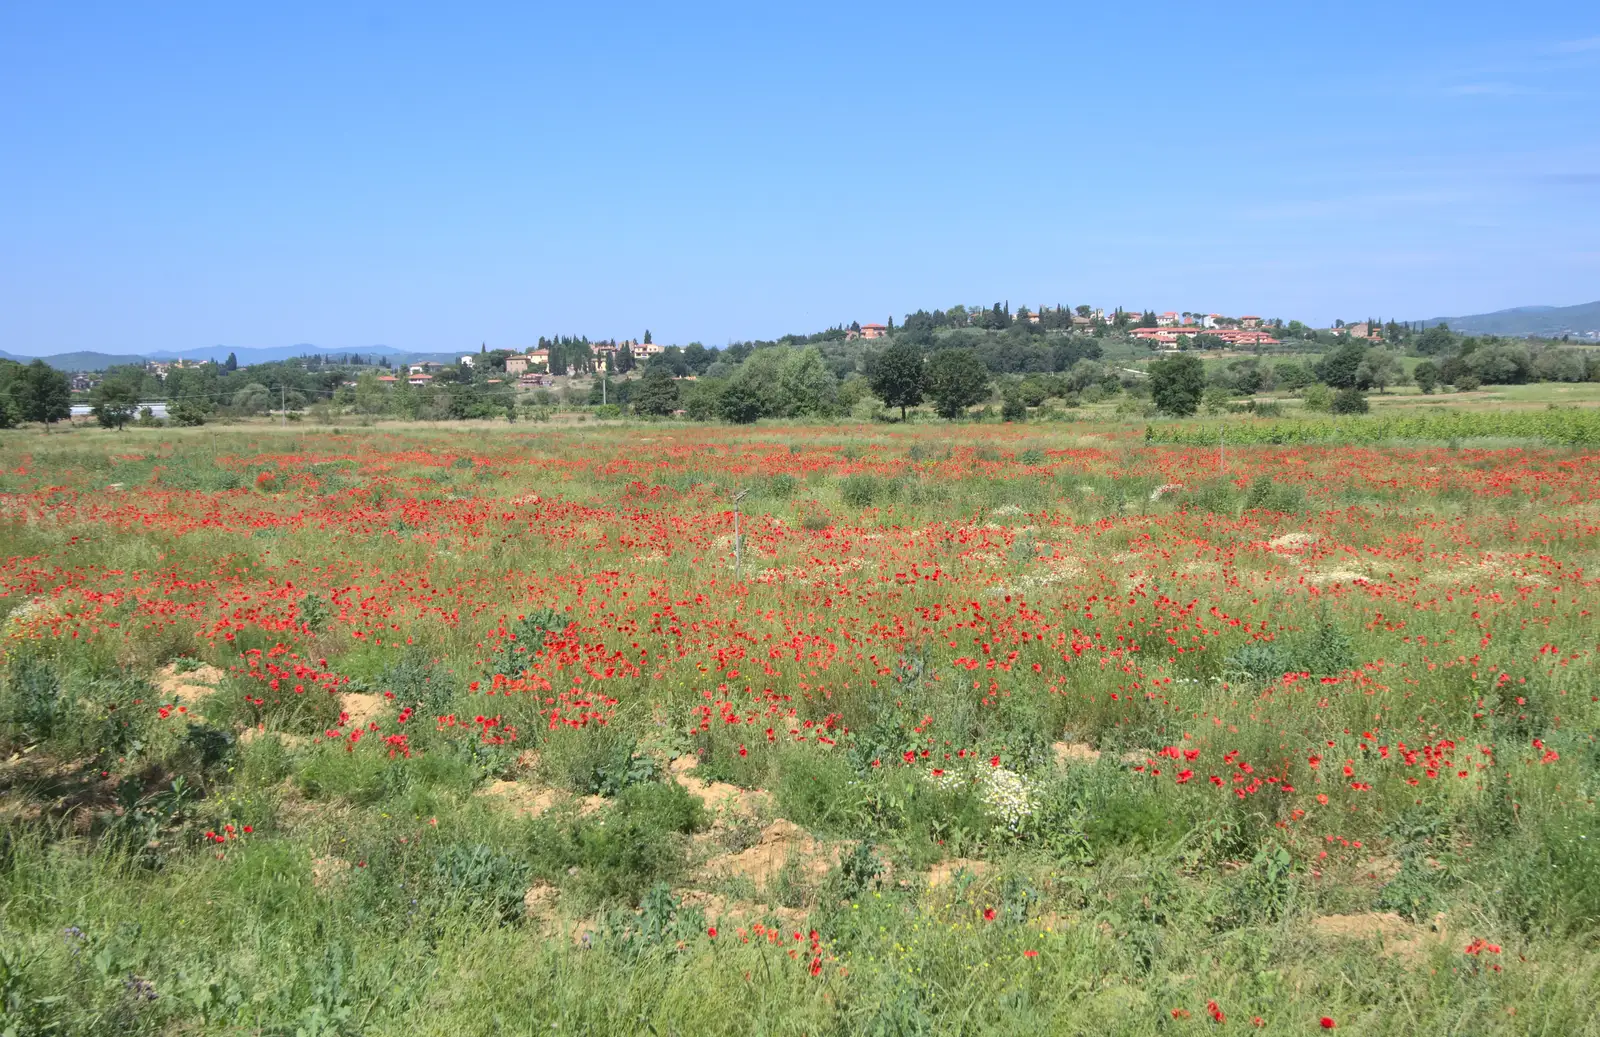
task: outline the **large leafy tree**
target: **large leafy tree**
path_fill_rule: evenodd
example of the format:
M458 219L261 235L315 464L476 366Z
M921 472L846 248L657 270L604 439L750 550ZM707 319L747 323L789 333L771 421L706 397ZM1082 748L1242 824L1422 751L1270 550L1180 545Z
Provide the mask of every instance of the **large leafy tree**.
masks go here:
M940 351L928 362L926 375L927 393L935 400L936 409L941 416L951 420L958 417L970 406L986 399L989 393L989 373L975 351L962 349Z
M744 381L734 381L725 387L718 398L717 404L720 415L728 422L738 424L750 424L759 419L763 412L763 402L754 385Z
M12 386L12 394L20 419L24 421L38 421L47 427L52 423L69 417L71 404L70 387L65 375L49 366L42 360L34 360L19 373Z
M1194 414L1205 390L1204 364L1192 355L1180 354L1151 364L1149 370L1152 398L1159 410L1169 415L1186 416Z
M101 426L121 430L135 415L140 399L138 386L129 379L121 378L107 378L96 388L92 412Z
M1317 362L1315 370L1319 379L1334 388L1352 388L1357 386L1362 375L1362 365L1366 357L1367 350L1365 345L1349 340L1327 354Z
M887 406L900 408L902 421L906 416L907 408L921 404L924 392L924 363L921 349L908 342L895 342L872 358L868 364L867 377L869 388Z
M669 415L678 408L680 396L678 383L666 368L652 364L632 394L632 404L637 413L660 416Z
M813 346L802 350L793 351L786 360L780 382L788 414L806 416L829 417L838 409L838 389L837 378L827 366L819 350Z

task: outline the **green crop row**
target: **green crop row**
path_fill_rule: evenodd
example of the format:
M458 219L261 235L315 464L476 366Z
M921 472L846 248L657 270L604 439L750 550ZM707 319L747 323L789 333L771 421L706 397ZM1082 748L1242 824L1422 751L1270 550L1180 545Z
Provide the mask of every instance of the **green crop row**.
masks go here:
M1397 440L1444 440L1485 437L1533 440L1553 444L1580 445L1600 444L1600 410L1552 409L1543 411L1503 412L1456 412L1413 415L1384 415L1332 418L1147 425L1144 439L1151 444L1208 445L1220 441L1236 444L1372 443Z

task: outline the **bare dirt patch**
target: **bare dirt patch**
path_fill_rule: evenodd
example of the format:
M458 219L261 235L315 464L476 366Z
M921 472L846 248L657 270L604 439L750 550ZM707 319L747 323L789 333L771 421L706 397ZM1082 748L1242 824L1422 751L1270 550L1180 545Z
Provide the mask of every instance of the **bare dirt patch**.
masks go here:
M285 748L298 749L308 746L311 742L311 736L279 731L268 731L264 725L243 728L238 735L239 742L243 744L249 744L270 734L278 739Z
M799 928L804 926L809 913L804 908L772 907L746 900L730 899L720 894L691 890L681 894L680 903L686 907L697 907L702 910L709 926L722 927L761 922L776 921L785 928Z
M343 858L332 856L326 856L313 859L311 866L313 888L327 889L346 880L352 868L351 862Z
M1379 953L1409 960L1425 955L1432 946L1448 938L1443 915L1435 915L1431 926L1421 926L1409 922L1394 912L1366 912L1354 914L1320 916L1312 921L1313 931L1325 938L1338 941L1374 942L1379 944Z
M792 859L803 876L814 880L819 879L839 860L839 848L814 839L800 827L785 819L777 819L764 829L758 842L744 851L710 862L708 870L728 875L748 878L759 887L774 879Z
M538 788L518 781L506 780L497 780L474 793L478 796L493 800L513 813L527 817L538 817L554 809L576 802L580 816L586 816L602 808L606 802L603 797L593 795L579 798L568 792L551 788Z
M1268 546L1271 550L1294 554L1318 543L1319 539L1316 535L1305 532L1290 532L1274 538L1268 542Z
M1305 578L1307 583L1318 586L1335 583L1366 583L1371 582L1366 574L1353 570L1336 569L1324 571L1308 573Z
M770 808L770 797L765 791L749 790L723 782L701 780L693 774L698 765L698 759L693 756L682 756L672 761L669 768L675 780L691 794L701 798L713 814L713 828L726 827L730 821L761 816Z
M197 703L216 693L227 675L222 670L206 663L184 672L178 672L178 664L173 663L159 669L152 677L152 683L164 700L189 704Z
M1062 766L1077 764L1092 765L1100 759L1101 753L1086 743L1076 743L1058 742L1051 745L1055 761Z
M931 889L947 885L954 881L959 874L965 874L975 878L981 878L991 869L988 863L980 860L963 858L956 858L938 863L931 868L927 876L927 886Z
M387 701L384 696L377 694L352 692L341 695L341 708L348 725L351 729L363 728L383 714L387 708Z

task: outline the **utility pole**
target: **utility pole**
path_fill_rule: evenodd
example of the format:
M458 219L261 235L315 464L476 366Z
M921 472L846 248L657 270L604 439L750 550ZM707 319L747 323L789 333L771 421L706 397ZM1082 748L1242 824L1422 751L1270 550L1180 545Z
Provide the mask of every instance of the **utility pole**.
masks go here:
M286 387L284 383L280 382L280 427L286 427Z
M742 537L740 525L740 504L747 494L749 489L745 489L738 492L733 499L735 524L734 541L736 581L741 578L742 556Z

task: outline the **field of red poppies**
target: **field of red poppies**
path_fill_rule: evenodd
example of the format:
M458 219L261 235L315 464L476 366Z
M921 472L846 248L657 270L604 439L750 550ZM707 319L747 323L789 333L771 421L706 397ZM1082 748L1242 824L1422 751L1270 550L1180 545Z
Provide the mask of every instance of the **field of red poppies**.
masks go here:
M0 1033L1143 1033L1260 1027L1269 1032L1593 1033L1600 992L1600 679L1596 665L1600 546L1600 453L1545 446L1158 446L1127 426L700 427L664 425L565 429L80 431L0 438L0 1024Z

